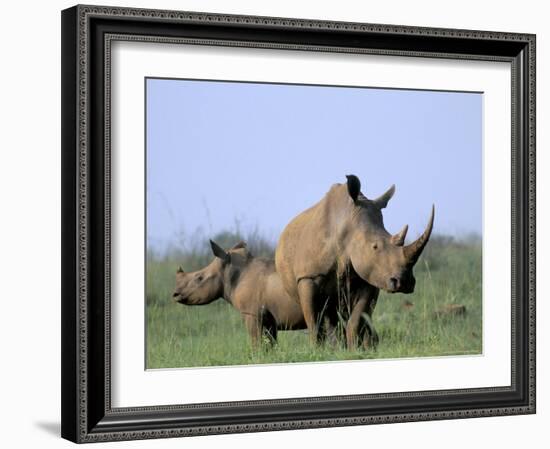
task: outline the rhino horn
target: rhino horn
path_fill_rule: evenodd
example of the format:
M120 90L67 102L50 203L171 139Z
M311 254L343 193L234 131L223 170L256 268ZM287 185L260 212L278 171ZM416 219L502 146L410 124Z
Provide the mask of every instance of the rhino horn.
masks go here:
M416 263L428 241L432 232L435 212L435 207L433 204L430 218L427 226L424 232L417 240L410 244L404 247L404 254L408 261L412 264Z
M400 232L392 236L390 240L394 245L399 246L403 246L405 241L406 236L408 229L408 225L405 225Z

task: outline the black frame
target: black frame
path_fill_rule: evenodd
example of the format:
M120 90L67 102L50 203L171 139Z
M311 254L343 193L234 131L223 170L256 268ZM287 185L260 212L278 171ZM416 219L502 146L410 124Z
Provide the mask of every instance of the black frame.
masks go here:
M535 35L524 34L243 16L78 5L62 12L62 437L77 442L107 441L223 433L260 431L487 416L535 413ZM512 386L506 387L345 396L130 408L112 408L110 402L110 196L110 43L116 39L162 42L191 42L201 44L321 51L417 56L421 57L507 61L512 66L512 312Z

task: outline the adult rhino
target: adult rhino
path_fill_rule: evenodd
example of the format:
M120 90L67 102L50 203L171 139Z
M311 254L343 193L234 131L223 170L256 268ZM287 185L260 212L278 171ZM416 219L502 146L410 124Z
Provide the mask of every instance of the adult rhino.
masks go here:
M395 192L395 185L377 199L368 199L362 193L359 179L354 175L347 175L347 184L335 184L318 203L298 215L286 226L280 237L275 255L276 268L289 295L300 304L312 341L317 342L319 338L318 325L321 321L323 310L320 305L327 298L342 302L339 306L347 322L345 331L348 348L361 344L367 347L376 343L378 338L370 320L381 288L389 293L412 293L416 284L412 269L426 245L432 232L434 217L434 205L426 229L420 237L409 245L404 245L408 226L404 227L399 233L392 235L384 228L382 212Z

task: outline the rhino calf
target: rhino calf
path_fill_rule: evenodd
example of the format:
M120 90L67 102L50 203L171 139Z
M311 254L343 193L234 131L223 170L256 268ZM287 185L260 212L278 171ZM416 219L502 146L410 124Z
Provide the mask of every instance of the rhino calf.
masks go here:
M271 344L277 341L277 330L299 330L307 328L300 305L286 293L275 267L274 261L262 258L253 257L243 242L226 251L214 242L210 241L215 258L209 265L198 271L184 272L180 267L176 274L176 286L172 299L178 303L191 306L208 304L222 297L240 312L254 347L258 346L265 336Z

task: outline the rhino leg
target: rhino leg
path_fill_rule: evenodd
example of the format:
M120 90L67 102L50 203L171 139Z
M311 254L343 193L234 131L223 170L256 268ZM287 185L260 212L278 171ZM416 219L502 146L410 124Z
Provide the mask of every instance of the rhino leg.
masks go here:
M273 315L263 306L262 306L260 314L261 328L262 338L268 342L271 347L277 342L277 324L275 319Z
M360 344L362 344L365 349L376 349L379 342L379 337L374 327L370 321L370 315L366 321L365 319L365 324L363 327L363 333L360 339Z
M351 350L356 349L358 346L360 341L360 337L363 331L362 327L363 317L362 318L363 313L366 313L367 305L367 298L361 298L354 305L348 321L346 327L346 341L348 349Z
M243 318L248 332L251 340L251 344L254 349L258 348L261 342L262 332L262 327L261 322L258 315L254 314L243 314Z
M272 346L277 342L277 324L275 319L271 313L263 307L257 313L249 312L241 312L244 322L250 337L253 349L257 349L265 342Z
M332 346L336 346L338 342L338 331L336 326L332 321L329 316L323 316L323 324L319 331L320 332L319 339L321 341L326 341Z
M372 317L377 301L379 293L379 289L374 289L376 290L370 292L367 301L367 306L366 315L367 316L363 315L364 321L365 319L364 333L362 337L363 342L363 346L367 349L371 348L375 349L379 341L379 337L372 323Z
M336 347L338 346L340 342L345 341L345 330L341 324L338 312L337 302L328 297L325 302L325 307L323 308L322 319L323 325L319 332L320 332L320 340L327 341L331 346Z
M379 340L378 335L372 324L371 317L375 307L378 295L378 289L371 289L361 292L360 296L354 302L351 314L346 327L346 342L349 350L362 346L366 349L375 348Z
M320 340L320 334L319 330L320 322L320 318L316 310L316 305L315 303L318 290L318 287L313 279L307 278L299 280L298 287L298 291L300 303L310 338L310 343L317 344Z

